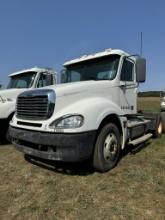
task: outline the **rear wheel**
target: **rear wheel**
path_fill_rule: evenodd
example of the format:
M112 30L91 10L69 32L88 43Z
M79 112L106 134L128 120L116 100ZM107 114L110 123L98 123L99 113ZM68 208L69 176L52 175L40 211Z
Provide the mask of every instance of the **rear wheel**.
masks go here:
M165 133L165 112L161 112L161 118L163 125L163 133Z
M159 117L159 119L157 121L155 130L153 136L154 134L154 138L160 138L163 132L163 123L161 117Z
M106 124L101 130L96 141L93 159L93 165L95 169L101 172L104 172L109 170L116 166L117 163L120 157L121 149L120 138L120 134L118 129L116 125L112 123L108 123L110 124Z

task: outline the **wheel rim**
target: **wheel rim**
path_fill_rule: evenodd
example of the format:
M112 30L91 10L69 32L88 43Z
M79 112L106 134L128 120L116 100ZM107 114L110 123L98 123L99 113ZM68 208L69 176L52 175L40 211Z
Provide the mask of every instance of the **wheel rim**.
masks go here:
M115 158L117 154L117 148L118 144L117 139L114 133L109 133L106 137L104 143L104 148L103 152L104 158L107 162L109 162L115 159Z
M158 134L162 134L163 126L162 128L162 123L160 121L158 128Z

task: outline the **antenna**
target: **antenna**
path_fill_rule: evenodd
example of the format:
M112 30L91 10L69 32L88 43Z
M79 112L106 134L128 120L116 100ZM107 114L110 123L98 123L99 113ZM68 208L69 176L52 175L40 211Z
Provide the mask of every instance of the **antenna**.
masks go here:
M141 31L140 44L140 55L142 56L143 43L143 36Z

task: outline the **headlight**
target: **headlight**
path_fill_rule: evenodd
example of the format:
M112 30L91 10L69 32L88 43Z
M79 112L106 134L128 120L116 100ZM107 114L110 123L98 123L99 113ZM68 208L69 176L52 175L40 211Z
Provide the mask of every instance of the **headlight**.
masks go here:
M49 127L52 128L68 129L78 128L82 126L84 121L84 117L81 115L67 115L65 116L60 118L56 120L52 123L51 123Z

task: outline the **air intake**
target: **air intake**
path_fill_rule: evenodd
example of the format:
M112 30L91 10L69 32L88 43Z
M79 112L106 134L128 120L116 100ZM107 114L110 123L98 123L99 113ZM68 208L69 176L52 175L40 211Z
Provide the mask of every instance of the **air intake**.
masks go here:
M17 99L16 114L18 118L20 118L30 120L45 120L49 118L50 118L53 113L55 105L55 92L52 90L42 89L39 89L35 90L27 91L19 95Z

